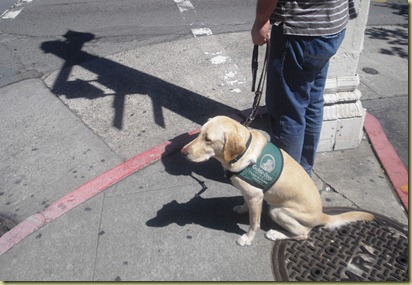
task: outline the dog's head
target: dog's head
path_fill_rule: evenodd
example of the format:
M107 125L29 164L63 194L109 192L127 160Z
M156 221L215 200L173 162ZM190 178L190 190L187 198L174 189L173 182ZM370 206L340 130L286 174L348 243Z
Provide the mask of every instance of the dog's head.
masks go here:
M223 163L227 164L238 155L245 151L246 147L246 143L249 133L248 129L231 118L223 116L218 116L211 119L201 127L198 137L182 148L182 154L191 161L196 162L200 162L207 161L209 158L214 157Z

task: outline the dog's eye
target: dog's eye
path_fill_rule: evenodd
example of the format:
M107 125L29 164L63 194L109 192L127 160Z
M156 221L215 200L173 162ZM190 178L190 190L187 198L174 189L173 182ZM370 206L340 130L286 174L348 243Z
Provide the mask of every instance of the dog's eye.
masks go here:
M209 144L212 143L212 140L206 135L204 139L205 139L205 142Z

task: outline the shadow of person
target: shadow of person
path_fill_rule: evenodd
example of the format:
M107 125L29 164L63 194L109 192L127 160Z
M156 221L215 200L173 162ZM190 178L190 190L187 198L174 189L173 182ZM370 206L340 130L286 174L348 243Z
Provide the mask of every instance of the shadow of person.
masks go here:
M114 96L113 107L114 111L113 126L122 130L126 95L138 94L142 96L149 96L152 102L153 117L156 124L165 128L165 119L163 113L163 107L193 122L200 124L205 121L206 117L214 114L237 113L238 110L153 76L111 60L91 54L82 50L85 44L95 39L94 34L74 31L69 30L64 36L65 40L58 40L43 42L40 48L46 53L51 53L63 59L64 63L52 87L52 92L57 95L64 95L68 99L83 98L92 99L105 96ZM92 83L81 79L69 80L69 76L74 66L79 66L98 76L95 82L106 87L115 93L106 94L98 88L94 87Z

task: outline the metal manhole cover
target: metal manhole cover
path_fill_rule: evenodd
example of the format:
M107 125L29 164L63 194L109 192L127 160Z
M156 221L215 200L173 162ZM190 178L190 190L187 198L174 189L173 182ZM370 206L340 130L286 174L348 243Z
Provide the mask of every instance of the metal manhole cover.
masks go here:
M309 239L305 241L285 240L276 241L272 252L273 272L276 281L405 281L409 281L408 228L398 222L373 212L376 218L373 222L357 222L348 224L337 229L327 229L320 227L314 228L309 235ZM326 208L325 212L329 214L337 214L354 210L349 208Z
M3 214L0 214L0 237L4 235L7 232L17 225L17 223L9 217Z

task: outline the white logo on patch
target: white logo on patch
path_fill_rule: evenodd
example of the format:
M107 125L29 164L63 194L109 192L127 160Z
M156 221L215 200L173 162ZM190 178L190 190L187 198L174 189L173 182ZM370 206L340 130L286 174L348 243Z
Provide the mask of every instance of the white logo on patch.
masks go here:
M275 168L276 166L276 162L273 156L269 154L265 154L262 158L261 160L260 167L261 168L267 172L271 173Z

